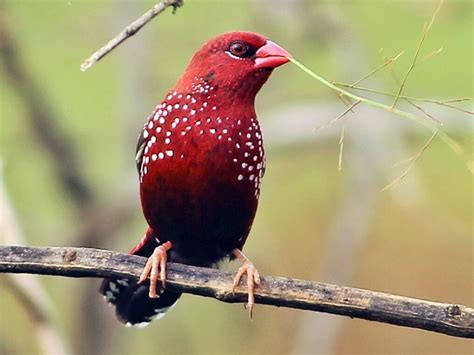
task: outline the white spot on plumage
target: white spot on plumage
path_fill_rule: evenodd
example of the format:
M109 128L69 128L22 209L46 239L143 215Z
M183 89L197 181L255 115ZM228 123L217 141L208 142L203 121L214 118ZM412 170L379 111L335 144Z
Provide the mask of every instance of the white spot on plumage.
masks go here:
M117 283L122 286L128 286L128 281L125 279L119 279L115 281L117 282Z
M167 156L172 157L174 153L173 150L166 150L165 152Z
M130 324L129 326L134 326L140 328L144 328L150 324L150 322L143 322L139 323L133 324L130 323L127 323L126 325L127 327L127 324Z
M237 178L238 182L239 181L243 180L243 175L241 174L239 174Z
M147 138L149 134L147 130L144 130L143 133L143 137L146 139Z
M113 282L109 282L109 286L110 290L114 293L117 293L119 290L115 283Z
M156 161L157 158L157 154L152 154L152 156L151 157L153 161Z

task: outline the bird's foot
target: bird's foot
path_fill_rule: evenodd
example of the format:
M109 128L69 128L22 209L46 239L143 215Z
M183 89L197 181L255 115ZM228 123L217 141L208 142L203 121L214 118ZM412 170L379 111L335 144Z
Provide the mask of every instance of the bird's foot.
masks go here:
M247 279L248 297L247 307L249 314L250 319L252 319L253 313L253 309L255 302L255 298L254 293L255 287L260 284L260 276L258 271L253 264L239 249L235 249L232 253L244 263L238 270L233 280L232 291L233 293L238 285L244 273L247 275Z
M159 298L157 291L158 280L161 279L162 287L165 288L166 278L166 273L167 251L172 247L172 243L169 241L155 248L153 254L149 257L145 266L140 276L138 283L144 282L149 276L150 278L149 298Z

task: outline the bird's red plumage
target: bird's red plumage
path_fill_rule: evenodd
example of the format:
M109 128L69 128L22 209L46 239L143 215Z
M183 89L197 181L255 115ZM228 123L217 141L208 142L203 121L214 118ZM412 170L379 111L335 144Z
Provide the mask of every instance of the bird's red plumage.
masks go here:
M276 66L285 63L274 64L266 58L268 67L256 67L255 60L257 51L267 44L267 39L260 35L247 32L232 32L217 37L208 42L194 55L185 72L174 88L157 107L146 123L140 137L137 152L137 165L139 172L141 201L144 215L150 227L143 245L133 251L138 254L143 250L171 240L173 247L168 251L169 261L201 266L210 266L230 255L235 248L242 249L251 227L256 211L265 164L263 141L254 106L255 96Z

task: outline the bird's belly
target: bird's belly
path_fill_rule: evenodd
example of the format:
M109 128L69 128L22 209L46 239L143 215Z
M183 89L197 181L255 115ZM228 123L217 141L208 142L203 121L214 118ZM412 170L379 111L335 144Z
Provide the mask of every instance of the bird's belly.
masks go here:
M142 204L145 216L149 224L156 232L160 241L172 241L173 247L170 257L172 261L197 265L208 266L227 256L235 248L242 248L251 227L255 214L258 200L255 191L255 181L240 181L239 172L235 165L210 159L201 160L195 157L199 162L177 158L173 161L169 161L160 168L154 169L150 167L149 176L145 178L141 186L141 192Z

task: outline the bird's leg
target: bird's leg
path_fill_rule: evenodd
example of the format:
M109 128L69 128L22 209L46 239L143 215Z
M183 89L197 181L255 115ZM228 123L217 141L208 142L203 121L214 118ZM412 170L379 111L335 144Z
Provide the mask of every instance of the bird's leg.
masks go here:
M157 287L158 279L161 279L162 287L165 288L166 277L166 273L167 251L172 247L172 243L168 241L155 248L153 254L149 257L145 266L140 276L138 283L141 283L146 280L149 275L150 279L149 298L158 298L159 296L156 291Z
M254 296L254 292L255 286L260 284L260 276L258 270L254 266L252 262L238 249L233 249L232 254L238 258L243 264L238 270L233 280L232 291L233 293L236 287L238 286L242 277L245 272L247 276L248 298L247 307L249 314L250 319L252 319L252 315L255 297Z

